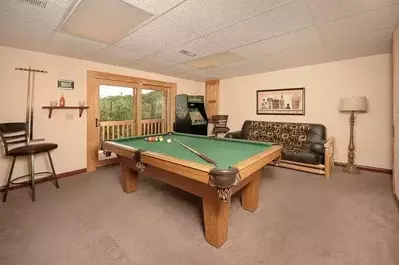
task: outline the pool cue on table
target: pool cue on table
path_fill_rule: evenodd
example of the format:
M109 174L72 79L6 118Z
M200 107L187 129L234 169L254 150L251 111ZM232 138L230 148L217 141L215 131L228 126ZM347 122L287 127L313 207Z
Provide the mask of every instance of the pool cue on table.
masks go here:
M198 156L202 159L209 163L215 165L213 166L217 167L217 163L213 160L197 151L186 145L175 139L171 139L187 149L192 152Z

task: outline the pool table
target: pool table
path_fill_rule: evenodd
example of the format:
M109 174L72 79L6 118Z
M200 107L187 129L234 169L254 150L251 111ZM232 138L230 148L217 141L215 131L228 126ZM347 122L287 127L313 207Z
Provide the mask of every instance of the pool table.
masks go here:
M227 239L228 224L230 205L230 196L240 190L243 209L253 212L258 208L258 197L261 174L261 169L270 162L278 163L281 157L281 147L267 143L255 142L243 140L215 138L177 133L162 134L164 141L152 142L145 141L145 136L133 137L106 141L102 144L104 150L115 153L119 159L121 171L121 182L123 190L128 193L136 190L139 176L139 172L143 171L149 176L198 196L202 198L205 233L206 241L218 249ZM179 143L181 143L189 147L213 160L217 165L212 165ZM170 144L165 140L171 139Z

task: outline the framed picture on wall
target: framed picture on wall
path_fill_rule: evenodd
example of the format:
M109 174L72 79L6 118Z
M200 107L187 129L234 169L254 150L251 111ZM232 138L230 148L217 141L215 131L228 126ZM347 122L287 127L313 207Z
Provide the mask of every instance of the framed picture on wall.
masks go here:
M284 89L262 90L256 90L257 96L257 114L260 115L305 115L305 88L288 88Z

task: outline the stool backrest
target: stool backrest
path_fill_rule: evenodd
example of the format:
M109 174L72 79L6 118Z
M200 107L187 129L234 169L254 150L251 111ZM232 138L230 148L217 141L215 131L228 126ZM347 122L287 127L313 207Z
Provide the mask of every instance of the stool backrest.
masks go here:
M223 128L227 127L227 125L228 115L213 115L213 116L212 120L213 118L214 127L217 128Z
M5 153L6 157L8 154L10 144L11 145L19 144L23 143L27 143L27 138L26 123L0 123L0 137L4 144L5 149Z

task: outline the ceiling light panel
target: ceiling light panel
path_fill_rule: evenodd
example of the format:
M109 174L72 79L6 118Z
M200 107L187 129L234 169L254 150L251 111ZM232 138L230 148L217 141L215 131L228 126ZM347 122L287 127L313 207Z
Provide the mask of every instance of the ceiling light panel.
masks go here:
M178 63L183 62L194 59L178 52L182 50L186 50L195 53L197 58L226 51L226 50L215 44L202 38L199 38L192 41L178 46L160 53L159 52L159 56L171 61Z
M293 0L254 0L250 1L246 0L199 0L188 0L164 15L165 18L170 20L191 31L202 36L224 27L228 26L265 11L270 10L276 7L292 1Z
M68 33L72 35L104 43L114 43L122 38L135 26L150 18L152 15L144 10L137 8L121 0L82 0L65 23L61 26L61 31Z
M298 0L282 6L249 19L213 33L205 37L203 37L228 49L232 49L238 47L257 41L293 31L310 26L313 24L308 8L303 0Z
M386 28L393 27L399 23L399 5L394 5L374 10L365 12L359 14L336 20L317 25L318 30L324 39L332 39L339 38L375 30Z
M188 42L198 37L194 34L171 22L160 17L155 20L147 25L134 32L130 35L116 44L117 46L135 51L139 51L143 54L143 58L149 55L165 50L172 48L183 43Z
M186 62L187 65L198 68L204 68L213 67L225 64L242 60L243 58L239 56L229 52L223 52L225 53L221 53L207 56L190 61Z
M68 11L68 10L52 3L53 2L48 2L45 8L38 7L30 4L25 3L21 1L16 1L4 0L0 2L0 18L7 18L7 26L12 28L12 24L17 23L22 23L34 27L38 27L46 29L54 30L59 27L62 22Z
M161 0L163 1L155 0L123 0L123 1L128 3L141 9L153 14L157 14L158 15L172 8L180 3L186 1L184 0Z
M322 42L318 32L315 27L310 27L308 28L296 31L281 35L268 39L244 46L232 50L230 51L246 58L255 59L263 55L272 54L286 50L295 48L299 46L305 46L314 43Z
M348 0L307 0L309 4L313 19L315 23L325 22L331 20L340 18L358 13L365 11L370 10L381 7L391 4L399 3L399 0Z

